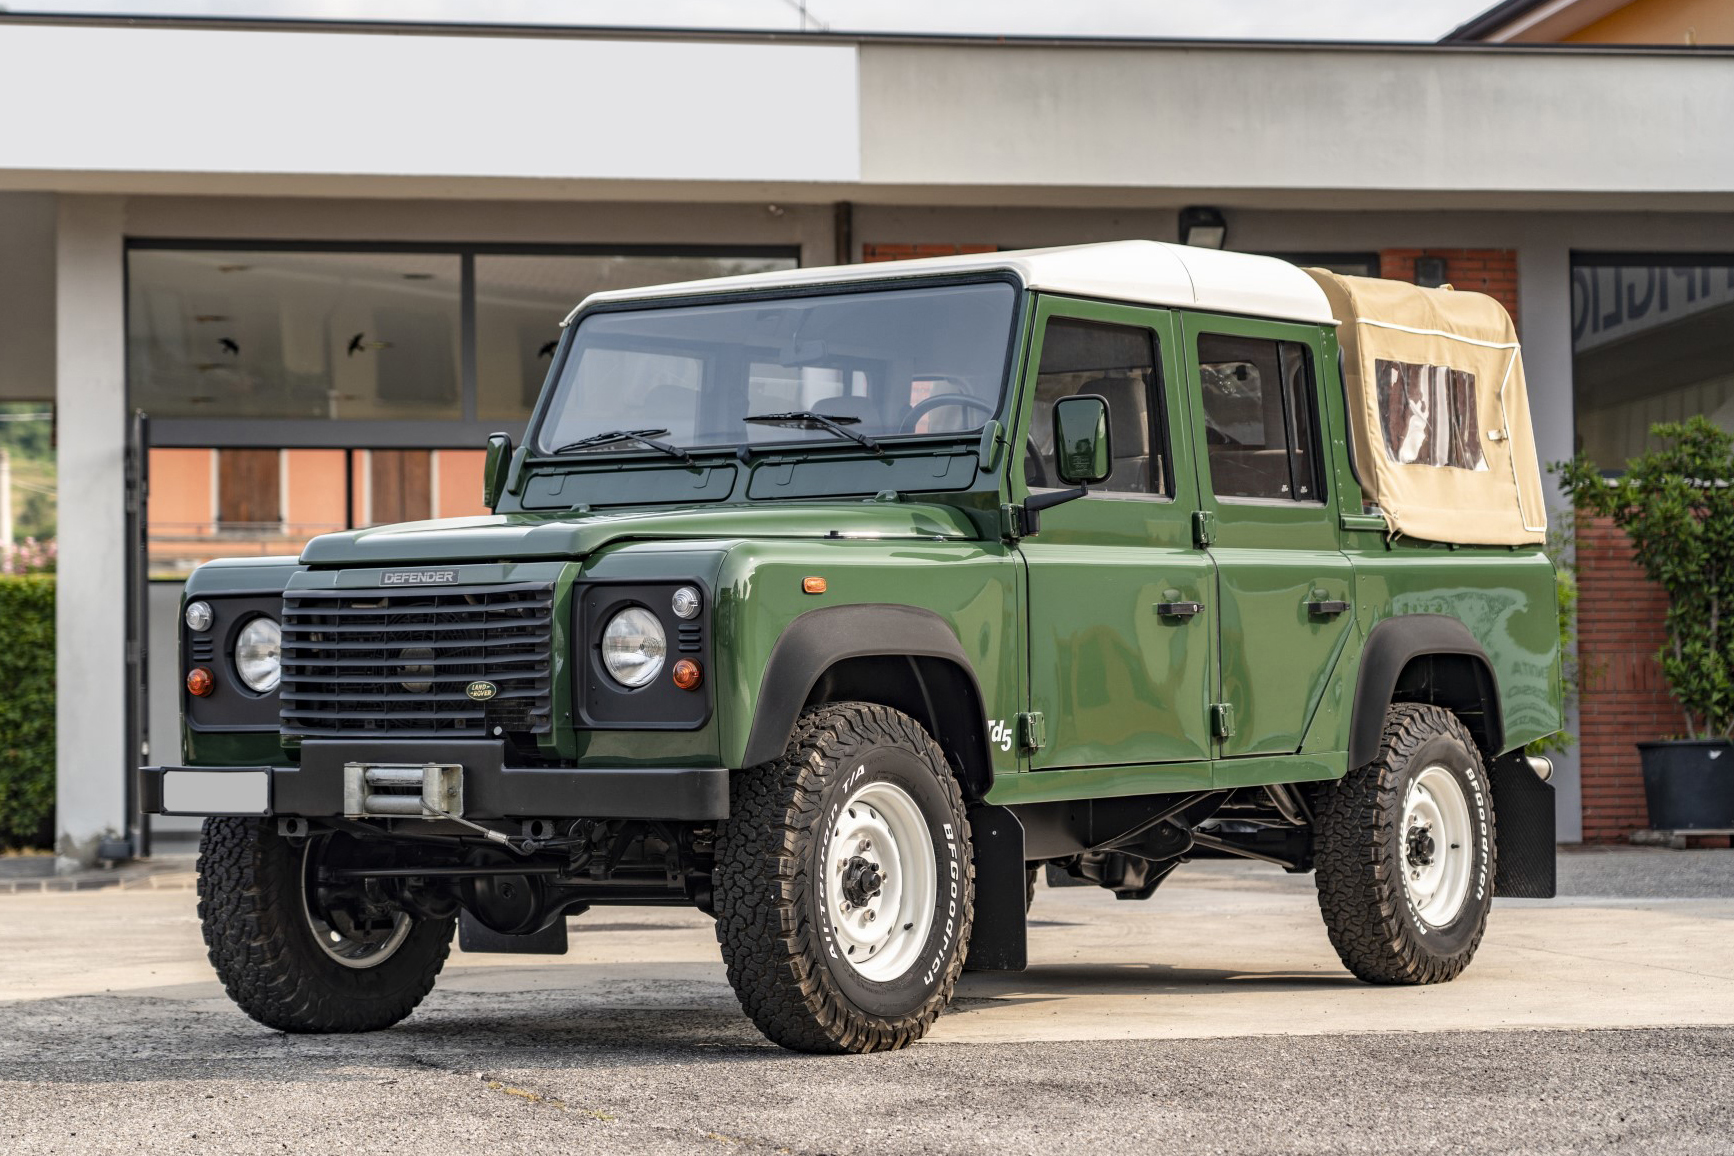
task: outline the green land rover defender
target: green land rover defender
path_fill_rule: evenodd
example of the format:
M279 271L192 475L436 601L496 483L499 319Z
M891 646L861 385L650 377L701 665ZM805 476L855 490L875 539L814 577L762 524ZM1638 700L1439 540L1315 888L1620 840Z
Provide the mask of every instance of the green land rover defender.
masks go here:
M713 916L728 975L748 1016L777 1044L817 1053L898 1049L928 1032L964 969L1023 969L1027 906L1037 874L1144 900L1188 860L1239 856L1315 874L1323 919L1346 968L1373 984L1449 981L1476 952L1495 895L1552 895L1554 843L1549 764L1524 750L1561 726L1555 581L1520 359L1509 317L1491 298L1303 269L1272 258L1134 242L763 274L594 295L570 315L522 445L489 439L485 515L324 534L293 558L214 561L192 574L182 603L183 765L141 770L145 811L204 817L198 907L212 964L242 1010L284 1032L384 1029L408 1015L431 989L456 933L464 951L563 953L570 918L598 905L690 905Z

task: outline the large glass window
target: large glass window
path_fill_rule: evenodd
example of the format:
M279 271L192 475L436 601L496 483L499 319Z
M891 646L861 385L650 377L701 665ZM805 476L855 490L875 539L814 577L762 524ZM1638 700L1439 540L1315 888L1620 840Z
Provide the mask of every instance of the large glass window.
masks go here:
M460 259L456 254L139 250L129 257L128 350L134 403L155 418L456 419L460 417Z
M1572 274L1573 377L1578 448L1604 470L1616 470L1649 447L1651 425L1704 414L1726 429L1734 430L1734 259L1578 256Z
M794 251L693 251L682 253L503 252L484 246L387 246L321 249L272 243L180 246L144 240L128 252L128 366L133 403L151 416L155 444L184 446L311 447L474 445L494 429L520 434L559 346L561 320L591 292L795 267Z
M1017 293L1010 283L994 282L592 313L582 321L559 388L536 442L544 453L620 430L641 431L684 447L847 440L818 420L798 415L811 412L858 435L873 437L979 429L999 408ZM619 451L631 443L604 442L596 450Z
M790 268L797 265L793 257L482 255L475 257L478 413L482 419L526 420L546 378L560 336L559 323L580 301L594 292Z

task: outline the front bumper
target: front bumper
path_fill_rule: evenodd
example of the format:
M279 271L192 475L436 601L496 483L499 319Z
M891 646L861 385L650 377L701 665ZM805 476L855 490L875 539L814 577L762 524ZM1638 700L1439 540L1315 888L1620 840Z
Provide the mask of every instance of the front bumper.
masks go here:
M505 767L503 743L495 742L449 742L310 740L302 745L300 766L246 767L145 767L139 771L139 804L144 813L187 815L244 814L316 818L345 816L346 766L460 766L462 770L461 809L453 812L467 819L554 818L641 819L688 821L718 820L728 817L728 770L720 767L609 767L595 768ZM165 809L164 775L177 772L243 776L262 789L206 792L216 805L189 808L184 793L173 811Z

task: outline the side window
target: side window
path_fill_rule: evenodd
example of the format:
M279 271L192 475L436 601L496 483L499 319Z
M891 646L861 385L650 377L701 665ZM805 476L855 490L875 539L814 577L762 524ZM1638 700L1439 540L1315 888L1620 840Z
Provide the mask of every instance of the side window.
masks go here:
M1310 350L1300 343L1211 334L1198 337L1198 353L1211 483L1216 496L1306 501L1321 501Z
M1477 410L1476 377L1471 373L1446 367L1376 359L1375 376L1386 453L1397 464L1412 464L1485 471L1488 467L1481 450L1481 434Z
M1050 318L1043 335L1031 427L1035 453L1026 455L1026 483L1033 488L1061 486L1053 457L1053 406L1059 398L1080 393L1102 395L1108 405L1114 468L1108 480L1092 488L1097 491L1165 495L1170 492L1168 461L1154 334L1144 328L1062 318Z

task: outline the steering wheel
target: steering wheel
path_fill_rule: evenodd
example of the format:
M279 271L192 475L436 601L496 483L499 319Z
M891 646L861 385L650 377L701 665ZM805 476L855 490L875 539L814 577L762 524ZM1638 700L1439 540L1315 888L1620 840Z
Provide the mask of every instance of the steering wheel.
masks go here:
M936 409L949 405L956 405L967 408L977 409L991 415L993 407L980 399L968 394L944 394L930 397L915 405L903 419L899 427L899 433L912 433L922 417ZM1027 442L1025 463L1026 485L1033 487L1044 487L1048 485L1045 467L1034 439L1030 438Z
M952 393L932 396L918 403L905 415L900 424L898 433L913 433L920 420L934 410L950 405L954 405L979 410L985 415L992 415L995 406L971 395Z

